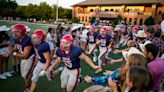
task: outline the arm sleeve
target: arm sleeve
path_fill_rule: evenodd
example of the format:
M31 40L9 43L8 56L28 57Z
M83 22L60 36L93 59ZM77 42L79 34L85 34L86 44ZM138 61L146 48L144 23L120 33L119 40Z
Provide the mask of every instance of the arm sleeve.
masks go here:
M45 45L43 49L42 48L42 52L49 52L50 50L50 49L49 45Z
M107 85L108 84L108 80L110 77L114 80L117 80L120 75L120 69L118 69L114 71L110 74L106 76L104 76L92 78L93 83L99 85Z
M79 49L77 55L78 57L83 53L82 48L79 47Z

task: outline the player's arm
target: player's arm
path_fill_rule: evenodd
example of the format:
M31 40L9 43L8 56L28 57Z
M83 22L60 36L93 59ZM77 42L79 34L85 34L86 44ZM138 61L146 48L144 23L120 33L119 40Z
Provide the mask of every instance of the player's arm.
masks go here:
M54 63L50 66L49 71L50 71L55 67L56 67L60 64L61 58L57 56L55 62L56 63Z
M121 59L113 60L111 61L112 65L114 63L120 62L123 62L124 60L122 57Z
M78 57L83 60L90 66L94 69L101 69L101 67L95 65L90 58L83 53Z
M113 41L112 37L109 42L110 42L109 44L109 48L110 46L111 48Z
M51 61L50 55L49 52L44 52L43 55L46 61L44 69L46 71L50 65Z
M100 44L100 41L97 37L96 39L96 43L97 45Z
M25 49L24 50L23 53L20 53L14 52L13 55L19 58L26 59L29 57L32 47L33 46L27 46L23 48Z

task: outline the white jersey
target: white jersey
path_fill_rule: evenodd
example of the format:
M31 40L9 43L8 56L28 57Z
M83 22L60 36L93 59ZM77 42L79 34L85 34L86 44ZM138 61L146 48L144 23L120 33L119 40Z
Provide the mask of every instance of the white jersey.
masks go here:
M50 46L50 50L53 50L54 49L54 45L52 41L53 39L50 33L48 33L47 36L46 41L49 45Z

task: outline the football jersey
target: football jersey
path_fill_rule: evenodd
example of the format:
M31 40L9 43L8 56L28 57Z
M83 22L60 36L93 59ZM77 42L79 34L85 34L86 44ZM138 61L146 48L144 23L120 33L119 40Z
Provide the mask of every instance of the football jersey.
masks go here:
M64 62L67 68L70 69L76 69L80 68L80 60L79 56L83 53L81 48L77 46L72 45L70 49L70 52L67 54L63 53L65 52L59 48L58 49L56 53L56 55L62 59L62 62Z
M50 48L48 43L44 41L45 42L43 42L40 44L34 47L37 49L35 49L35 53L37 57L41 63L46 63L46 60L43 54L45 52L49 52L50 54Z
M18 45L18 49L19 53L23 53L24 52L24 48L27 46L32 46L32 48L30 54L28 58L33 54L34 54L34 50L33 45L31 42L31 37L27 36L25 36L21 41L16 39L14 39L16 45L17 44Z
M92 35L89 31L87 34L87 35L89 39L89 43L96 43L96 39L99 33L97 32L93 34Z
M104 37L101 35L98 36L99 42L100 40L100 45L101 47L105 47L109 46L110 40L113 38L111 36L106 34L106 36Z

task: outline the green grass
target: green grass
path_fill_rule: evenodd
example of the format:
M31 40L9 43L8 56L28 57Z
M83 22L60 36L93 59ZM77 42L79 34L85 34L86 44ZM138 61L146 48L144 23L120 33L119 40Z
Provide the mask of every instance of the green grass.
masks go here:
M23 79L20 75L18 76L14 76L10 78L9 78L6 80L0 80L0 92L23 92L25 87ZM60 76L59 76L57 77L53 80L54 81L49 82L46 77L40 77L36 91L37 92L61 92L60 83ZM81 61L81 73L83 76L88 75L94 77L94 76L98 76L102 75L101 73L97 75L94 74L95 71L90 67L83 61ZM31 29L32 30L31 33L36 29L40 29L47 30L47 29L49 26L53 26L55 27L54 25L50 25L42 24L41 25L37 24L27 23L22 23L28 25ZM83 81L82 83L78 85L75 91L76 92L83 92L84 89L92 85L93 84L87 84L87 83ZM121 66L122 63L116 63L112 65L107 65L103 67L103 71L107 69L112 70L113 70ZM9 27L14 24L18 22L10 22L0 21L0 25L5 25ZM13 59L9 58L9 71L13 71L12 64L12 60ZM117 59L121 57L121 55L113 55L111 56L113 59Z

